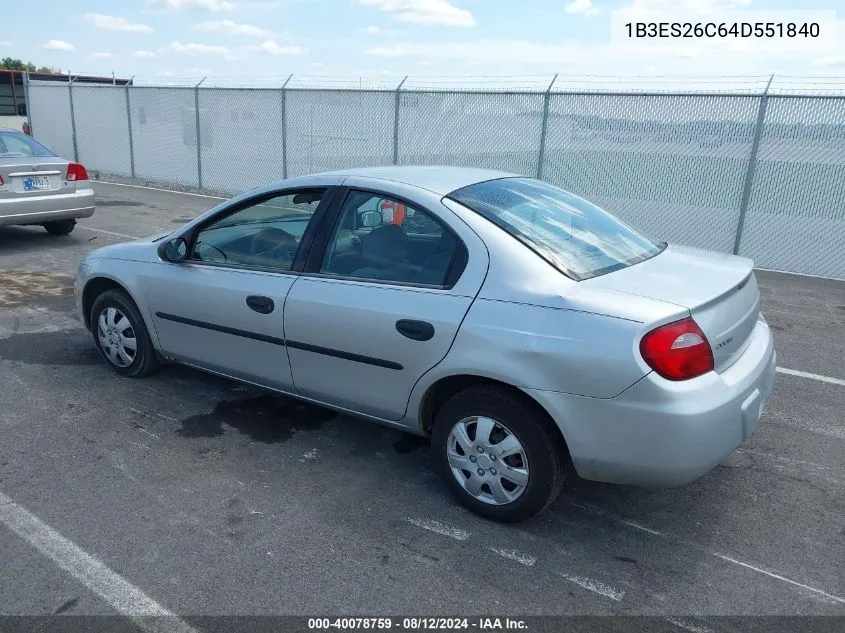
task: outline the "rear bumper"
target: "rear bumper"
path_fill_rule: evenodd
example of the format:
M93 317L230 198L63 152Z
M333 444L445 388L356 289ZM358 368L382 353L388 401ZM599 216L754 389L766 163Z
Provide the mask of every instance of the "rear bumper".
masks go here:
M696 479L714 467L754 432L775 383L776 355L770 330L765 322L757 321L750 342L741 358L720 374L713 372L692 380L680 382L669 381L652 372L617 397L610 399L589 398L549 391L527 390L556 420L566 439L576 471L584 479L652 487L669 487L682 485Z
M41 224L49 221L90 217L95 211L94 193L93 189L81 189L73 193L40 196L0 199L0 226L9 225Z

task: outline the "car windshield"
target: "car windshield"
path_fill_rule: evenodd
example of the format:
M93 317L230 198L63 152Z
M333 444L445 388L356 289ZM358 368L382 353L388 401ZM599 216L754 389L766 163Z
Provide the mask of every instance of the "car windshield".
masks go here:
M449 197L485 217L524 243L565 274L576 280L587 279L638 263L661 252L666 245L653 242L599 207L559 188L532 178L504 178L471 185L451 193Z
M30 137L20 132L14 131L0 131L0 157L50 157L57 155Z

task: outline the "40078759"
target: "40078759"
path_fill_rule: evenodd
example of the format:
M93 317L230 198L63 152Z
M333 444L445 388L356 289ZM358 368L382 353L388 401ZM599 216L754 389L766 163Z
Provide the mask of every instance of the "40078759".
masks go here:
M387 630L393 628L393 620L390 618L382 618L374 617L370 618L362 617L341 617L337 618L309 618L307 625L309 630Z

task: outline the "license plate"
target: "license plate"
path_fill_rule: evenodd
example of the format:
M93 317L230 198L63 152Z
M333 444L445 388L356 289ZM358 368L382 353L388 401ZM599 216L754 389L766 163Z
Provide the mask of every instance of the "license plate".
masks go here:
M43 190L50 189L50 182L48 177L28 177L23 179L24 191Z

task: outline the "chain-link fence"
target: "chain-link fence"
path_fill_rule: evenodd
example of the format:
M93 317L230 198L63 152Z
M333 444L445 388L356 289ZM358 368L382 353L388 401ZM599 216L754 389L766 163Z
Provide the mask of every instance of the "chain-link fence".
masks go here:
M235 193L271 181L320 171L370 165L445 164L494 168L542 178L594 201L657 239L750 256L761 267L845 279L845 96L764 90L723 92L609 91L588 89L450 90L429 87L314 89L295 82L276 87L240 88L202 85L167 87L28 83L29 109L34 135L57 152L106 173Z

